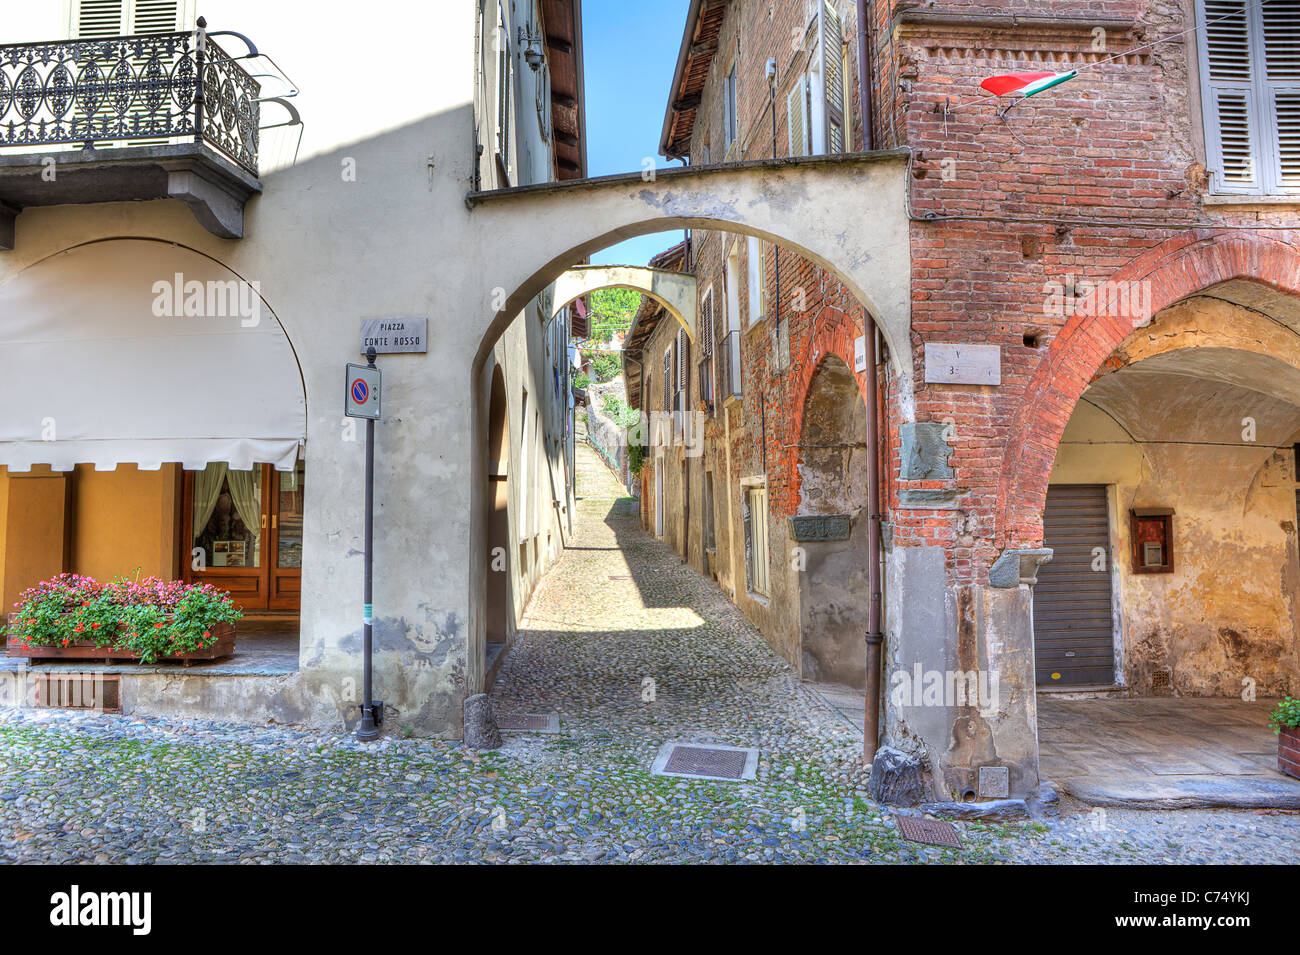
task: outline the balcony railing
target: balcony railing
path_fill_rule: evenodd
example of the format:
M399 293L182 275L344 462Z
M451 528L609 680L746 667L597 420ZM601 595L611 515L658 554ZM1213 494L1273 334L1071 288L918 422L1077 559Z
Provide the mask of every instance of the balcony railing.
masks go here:
M740 336L739 330L733 330L724 337L718 350L718 373L719 399L723 401L730 397L740 397L742 393Z
M257 171L260 84L202 30L196 31L0 46L0 147L38 147L62 144L184 139L205 143L256 177Z

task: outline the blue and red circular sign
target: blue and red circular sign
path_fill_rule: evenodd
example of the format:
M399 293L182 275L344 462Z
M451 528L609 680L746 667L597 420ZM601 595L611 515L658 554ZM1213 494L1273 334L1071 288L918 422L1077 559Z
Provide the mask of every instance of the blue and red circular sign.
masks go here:
M364 379L358 378L352 382L351 389L352 399L358 404L363 404L369 399L369 387L367 383Z

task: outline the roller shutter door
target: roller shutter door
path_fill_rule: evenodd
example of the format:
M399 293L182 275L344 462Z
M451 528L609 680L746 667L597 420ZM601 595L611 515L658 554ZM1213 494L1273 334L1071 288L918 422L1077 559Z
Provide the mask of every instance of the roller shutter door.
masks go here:
M1036 671L1038 685L1112 684L1114 680L1113 619L1107 494L1105 485L1050 485L1044 515L1045 546L1054 550L1052 560L1040 566L1033 597ZM1102 570L1094 569L1097 547L1107 556Z

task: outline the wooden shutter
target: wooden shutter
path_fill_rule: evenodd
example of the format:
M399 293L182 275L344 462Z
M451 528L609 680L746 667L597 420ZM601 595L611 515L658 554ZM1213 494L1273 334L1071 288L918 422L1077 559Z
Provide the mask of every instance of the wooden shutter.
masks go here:
M1253 92L1250 18L1246 0L1204 0L1205 27L1203 44L1205 56L1203 71L1206 77L1206 106L1209 123L1207 147L1217 192L1258 192L1262 186L1258 167L1259 117Z
M680 410L687 411L687 400L689 396L689 375L688 371L689 357L689 340L685 329L679 329L677 335L677 365L678 387L682 395Z
M1274 144L1276 148L1271 166L1273 188L1282 191L1300 191L1300 4L1275 2L1260 7L1261 18L1260 22L1264 49L1264 76L1272 106L1271 114L1275 124Z
M188 5L178 0L134 0L130 30L132 34L167 33L192 29L194 24L186 20L184 7Z
M733 65L724 82L724 136L726 147L729 153L731 145L738 139L737 122L737 88L736 67Z
M808 82L806 76L800 76L787 96L787 116L790 156L805 156L810 154L808 102Z
M121 36L129 33L129 3L125 0L73 0L70 8L69 37L74 38L87 38Z
M668 346L663 353L663 407L664 411L672 411L672 346Z
M819 52L825 99L825 151L829 153L841 153L846 150L845 121L845 84L843 38L843 30L839 16L827 0L822 0L822 20Z
M1300 9L1293 3L1262 3L1258 0L1203 0L1200 8L1204 25L1201 41L1203 86L1207 126L1207 150L1215 192L1247 194L1274 193L1300 190Z

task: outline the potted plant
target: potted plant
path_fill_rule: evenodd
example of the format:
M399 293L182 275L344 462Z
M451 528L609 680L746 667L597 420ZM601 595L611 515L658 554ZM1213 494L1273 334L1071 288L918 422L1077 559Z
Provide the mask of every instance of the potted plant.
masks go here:
M228 594L208 584L120 577L103 584L85 575L61 574L25 591L9 615L6 630L8 656L29 658L33 661L61 659L130 660L145 664L164 661L214 660L234 653L235 632L233 624L242 616Z
M1279 737L1278 750L1278 763L1280 771L1300 780L1300 701L1288 695L1276 705L1270 716L1269 725Z

